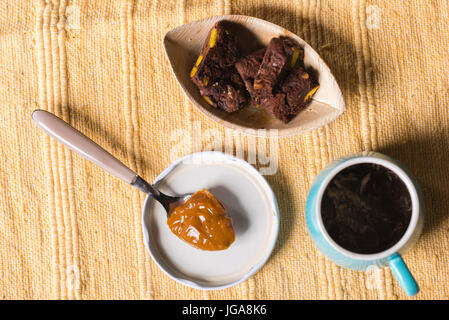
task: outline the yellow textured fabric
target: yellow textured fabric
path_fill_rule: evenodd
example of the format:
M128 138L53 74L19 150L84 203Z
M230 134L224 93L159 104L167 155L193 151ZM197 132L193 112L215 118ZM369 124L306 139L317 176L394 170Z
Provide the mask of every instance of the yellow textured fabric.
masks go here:
M208 299L386 299L407 298L387 268L364 273L340 268L322 256L315 247L307 233L304 212L306 194L313 179L323 166L339 156L363 150L377 150L401 160L415 174L422 185L428 211L424 232L419 242L404 258L422 288L416 299L449 299L449 166L449 54L449 9L447 0L407 1L356 0L348 1L315 0L301 1L282 0L220 1L192 0L150 1L91 1L37 0L33 1L2 1L0 5L0 140L0 298L75 299L175 299L179 298ZM279 139L279 170L267 178L278 198L281 216L280 235L273 254L265 266L248 281L229 289L210 292L195 290L178 284L161 272L149 256L143 244L140 220L144 195L72 153L41 132L31 122L31 112L37 108L52 111L92 138L151 182L170 162L169 150L177 143L170 135L177 127L193 131L199 123L202 131L213 128L225 133L225 129L199 113L187 99L171 73L162 44L163 35L172 28L187 22L211 16L231 13L255 16L280 25L296 33L312 45L329 65L341 87L347 107L346 112L333 123L302 136ZM193 143L182 150L183 155L200 150Z

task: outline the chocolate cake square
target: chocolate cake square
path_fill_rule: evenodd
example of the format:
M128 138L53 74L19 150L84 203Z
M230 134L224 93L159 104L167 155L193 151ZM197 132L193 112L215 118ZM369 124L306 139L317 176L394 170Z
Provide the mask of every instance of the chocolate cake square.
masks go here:
M313 95L318 90L319 86L304 69L303 66L298 65L290 71L281 85L273 94L270 94L260 97L260 105L269 113L276 118L286 123L290 122L300 111L304 109Z
M254 88L257 95L264 96L272 94L276 88L276 85L282 82L288 70L294 67L298 62L302 61L304 57L304 50L296 44L292 39L285 37L271 38L271 40L267 48L261 64L254 81Z
M242 58L235 64L235 68L236 68L244 83L246 88L250 94L251 98L251 104L255 106L259 104L258 98L254 89L254 81L256 77L262 62L266 49L267 48L262 48Z
M304 52L292 39L285 37L279 37L271 40L267 48L261 64L254 81L254 90L256 97L263 108L274 117L286 123L292 120L300 111L304 109L310 99L319 87L318 83L306 71L303 64Z
M230 71L231 75L227 75L223 79L215 82L211 85L200 90L204 100L211 105L230 113L240 109L248 103L248 97L242 80L234 68Z
M248 102L248 96L246 92L244 84L236 70L234 65L241 56L239 47L234 36L228 29L225 21L219 21L212 27L204 44L201 53L191 71L190 76L195 85L199 88L200 93L207 102L215 108L219 108L227 112L234 112L244 107Z

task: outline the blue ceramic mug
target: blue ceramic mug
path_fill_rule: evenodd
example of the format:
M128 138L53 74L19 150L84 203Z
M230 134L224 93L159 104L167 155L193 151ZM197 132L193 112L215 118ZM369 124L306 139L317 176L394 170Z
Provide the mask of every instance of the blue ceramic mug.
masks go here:
M325 256L340 266L356 270L366 270L370 267L375 266L380 267L389 266L401 286L409 296L415 295L419 290L418 285L401 257L409 247L415 244L421 234L424 222L424 204L423 197L416 179L412 175L403 165L388 156L374 152L365 152L359 154L351 155L335 160L323 169L318 175L310 188L306 203L306 219L309 232L315 244ZM393 171L405 184L409 192L412 203L412 212L410 222L403 236L397 243L387 250L373 254L362 254L349 251L337 244L329 235L324 227L321 215L321 201L325 190L332 179L345 168L362 163L371 163L383 166Z

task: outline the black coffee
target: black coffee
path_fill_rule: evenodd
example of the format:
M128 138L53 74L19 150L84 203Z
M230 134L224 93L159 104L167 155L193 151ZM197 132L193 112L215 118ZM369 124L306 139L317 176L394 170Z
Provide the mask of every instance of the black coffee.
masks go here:
M324 226L331 238L340 246L355 253L368 254L382 252L396 244L404 234L410 222L412 210L411 197L405 184L394 172L380 165L366 163L351 166L338 173L330 182L323 195L321 209Z

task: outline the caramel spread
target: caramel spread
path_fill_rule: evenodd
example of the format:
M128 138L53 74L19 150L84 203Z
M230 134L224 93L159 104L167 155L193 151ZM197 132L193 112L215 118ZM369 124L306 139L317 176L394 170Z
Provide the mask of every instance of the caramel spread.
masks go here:
M233 221L223 204L208 191L205 189L195 192L185 203L174 208L170 213L167 223L172 232L177 236L191 245L199 249L212 251L227 249L234 241L235 237Z

